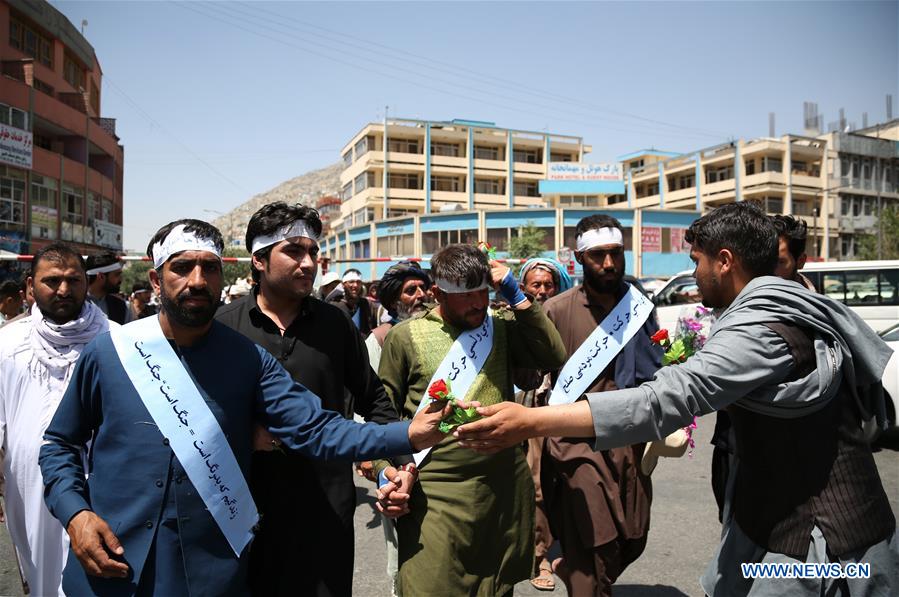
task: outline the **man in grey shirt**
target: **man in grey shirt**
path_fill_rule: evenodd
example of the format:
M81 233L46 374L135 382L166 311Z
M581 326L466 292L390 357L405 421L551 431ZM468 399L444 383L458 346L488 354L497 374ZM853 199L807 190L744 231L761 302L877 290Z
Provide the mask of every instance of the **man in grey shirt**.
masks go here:
M733 420L739 461L734 492L734 517L701 584L708 595L842 594L899 595L899 547L893 515L871 454L869 441L886 417L880 378L892 352L862 320L841 304L771 275L777 261L777 234L770 220L752 204L740 203L720 207L692 223L687 235L704 304L722 311L703 350L681 365L661 369L652 380L634 388L592 395L570 405L525 409L511 402L478 409L488 418L456 429L461 444L487 453L535 436L595 436L597 450L662 438L697 417L726 407ZM787 565L777 571L811 578L756 578L740 564ZM849 578L850 564L870 563L870 578ZM790 564L838 564L811 570Z

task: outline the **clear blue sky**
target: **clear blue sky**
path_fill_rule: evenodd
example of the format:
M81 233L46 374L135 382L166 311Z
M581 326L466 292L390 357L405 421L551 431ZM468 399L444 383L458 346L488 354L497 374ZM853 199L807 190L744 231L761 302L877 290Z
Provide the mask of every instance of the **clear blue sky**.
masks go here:
M768 135L768 112L776 112L776 134L802 133L802 101L816 101L827 125L845 107L847 120L860 126L864 111L872 124L885 118L885 94L894 95L894 115L899 115L899 2L619 2L542 3L230 2L84 2L52 1L77 26L87 19L86 36L94 47L104 73L102 113L115 119L125 150L125 248L142 250L157 227L179 217L215 218L204 209L226 211L294 176L338 161L340 148L366 123L381 118L385 104L393 116L439 120L461 118L492 121L504 127L580 135L594 148L588 161L614 161L617 156L646 147L686 152L737 137L749 138Z

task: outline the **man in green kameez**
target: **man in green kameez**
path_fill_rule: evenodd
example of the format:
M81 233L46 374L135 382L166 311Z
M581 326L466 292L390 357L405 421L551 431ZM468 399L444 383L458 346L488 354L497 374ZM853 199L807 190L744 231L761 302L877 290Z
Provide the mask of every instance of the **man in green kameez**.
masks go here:
M508 267L491 260L474 246L455 244L445 247L431 259L436 307L395 326L385 339L379 371L384 387L402 416L413 417L432 382L443 380L444 371L454 397L487 405L513 399L512 370L517 367L548 370L561 367L567 356L559 334L537 303L523 294ZM415 455L421 471L409 501L410 513L398 520L399 564L398 590L405 596L434 595L511 595L515 583L529 578L533 561L534 490L529 471L520 445L487 457L459 447L450 435L427 455ZM488 312L490 286L512 306Z

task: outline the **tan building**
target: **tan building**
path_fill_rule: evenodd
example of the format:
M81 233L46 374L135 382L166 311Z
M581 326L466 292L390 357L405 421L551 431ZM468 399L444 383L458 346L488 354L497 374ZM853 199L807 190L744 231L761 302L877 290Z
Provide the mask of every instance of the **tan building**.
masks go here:
M122 250L124 149L116 133L115 120L101 115L102 70L93 48L65 16L44 0L0 0L0 65L2 72L0 79L0 249L23 254L32 253L56 239L70 242L87 255L103 249Z
M854 257L859 234L877 234L877 212L885 202L899 202L899 147L894 140L899 134L899 119L853 132L833 132L813 137L795 135L731 142L684 154L676 154L647 150L620 157L626 179L627 205L634 208L685 209L702 212L719 205L741 200L756 200L771 214L792 214L806 220L809 226L809 254L822 258L841 259Z
M446 122L402 119L387 119L385 152L385 123L369 123L347 143L341 153L345 166L341 176L341 212L331 220L332 231L370 222L406 215L462 210L487 210L545 206L547 199L540 194L540 182L547 178L548 164L554 162L581 162L591 148L583 143L582 138L542 132L502 129L489 122L454 120Z

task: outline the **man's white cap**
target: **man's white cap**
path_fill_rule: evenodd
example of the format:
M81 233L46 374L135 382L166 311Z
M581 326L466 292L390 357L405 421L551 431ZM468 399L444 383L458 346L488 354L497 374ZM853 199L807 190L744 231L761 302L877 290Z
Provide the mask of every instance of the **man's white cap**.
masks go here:
M329 271L322 276L320 283L320 287L325 286L334 282L338 282L341 280L340 275L333 271Z

